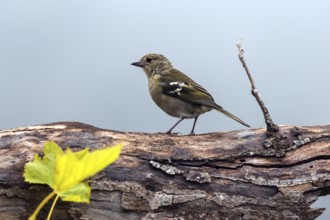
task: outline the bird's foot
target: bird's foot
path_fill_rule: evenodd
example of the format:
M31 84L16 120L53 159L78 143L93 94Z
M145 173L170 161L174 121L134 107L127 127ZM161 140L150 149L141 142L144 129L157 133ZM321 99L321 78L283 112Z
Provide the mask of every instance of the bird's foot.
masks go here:
M172 133L171 131L167 131L166 134L169 135L177 136L181 136L183 135L179 132L174 132Z

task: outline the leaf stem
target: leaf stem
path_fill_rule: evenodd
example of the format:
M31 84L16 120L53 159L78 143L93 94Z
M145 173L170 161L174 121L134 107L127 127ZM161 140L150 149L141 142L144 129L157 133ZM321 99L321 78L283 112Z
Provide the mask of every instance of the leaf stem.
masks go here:
M56 203L59 197L59 195L57 195L54 200L48 215L47 220L50 220L52 214Z
M48 196L44 198L40 204L38 206L31 216L30 215L29 220L35 220L37 216L42 208L56 193L54 190L53 192L51 192Z

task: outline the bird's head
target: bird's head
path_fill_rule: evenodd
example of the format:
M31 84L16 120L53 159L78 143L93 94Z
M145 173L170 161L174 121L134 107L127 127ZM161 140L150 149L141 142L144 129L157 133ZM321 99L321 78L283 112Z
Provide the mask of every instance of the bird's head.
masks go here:
M163 55L157 54L147 54L140 59L140 61L132 63L132 65L137 66L143 68L144 71L149 78L152 75L158 74L162 74L163 72L164 71L172 69L173 67L169 60L165 57Z

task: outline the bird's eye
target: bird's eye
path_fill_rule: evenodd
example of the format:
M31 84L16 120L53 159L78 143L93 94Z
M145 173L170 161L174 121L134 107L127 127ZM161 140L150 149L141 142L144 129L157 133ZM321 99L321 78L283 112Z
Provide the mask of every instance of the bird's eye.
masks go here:
M146 60L149 64L152 60L152 58L148 58L150 57L146 58Z

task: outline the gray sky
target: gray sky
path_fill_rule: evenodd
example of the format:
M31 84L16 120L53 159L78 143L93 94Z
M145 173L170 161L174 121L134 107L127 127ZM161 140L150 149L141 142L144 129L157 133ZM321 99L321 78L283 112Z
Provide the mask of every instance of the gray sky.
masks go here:
M280 124L307 125L330 124L330 105L328 101L330 76L329 54L330 48L330 1L285 0L267 1L223 1L215 0L211 1L183 0L179 1L151 0L127 1L100 1L74 0L68 1L12 0L0 2L0 88L1 100L0 129L62 121L78 121L104 128L126 131L158 132L167 130L178 120L163 113L153 102L149 96L146 78L142 70L130 65L147 53L160 53L169 58L175 67L190 76L209 91L219 104L254 127L264 127L263 117L256 102L250 93L250 85L237 56L236 42L243 36L246 59L260 92L275 122ZM200 133L242 129L242 125L215 111L200 116L195 132ZM186 120L174 130L189 134L193 120Z

